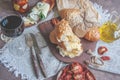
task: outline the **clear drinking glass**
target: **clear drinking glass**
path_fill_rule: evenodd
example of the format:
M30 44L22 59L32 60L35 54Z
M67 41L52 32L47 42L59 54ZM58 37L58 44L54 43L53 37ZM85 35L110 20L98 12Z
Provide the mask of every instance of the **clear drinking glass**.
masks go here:
M6 42L7 42L7 38L9 41L9 39L14 38L20 36L23 32L24 30L22 17L19 13L12 11L7 12L9 11L5 12L4 12L0 15L2 15L1 18L0 22L1 34L1 39Z
M0 37L2 41L6 42L6 44L9 43L9 45L7 46L12 53L18 53L22 51L24 51L24 47L23 46L21 47L22 42L20 45L21 40L20 42L18 36L19 38L22 33L23 33L24 29L22 17L18 12L12 11L4 11L6 12L1 12L0 15L0 26L1 32ZM18 39L17 42L17 43L13 43L15 40ZM13 44L11 44L12 42ZM19 46L16 46L17 45Z

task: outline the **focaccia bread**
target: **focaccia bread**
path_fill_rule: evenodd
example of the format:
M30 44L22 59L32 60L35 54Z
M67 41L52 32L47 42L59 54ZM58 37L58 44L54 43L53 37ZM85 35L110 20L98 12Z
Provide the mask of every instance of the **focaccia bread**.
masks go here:
M73 32L68 22L69 21L67 21L63 19L64 20L62 20L57 24L56 25L55 29L51 32L49 37L50 37L51 42L58 45L58 48L60 53L63 57L66 56L70 57L71 58L78 56L83 52L83 50L81 46L82 46L80 40Z

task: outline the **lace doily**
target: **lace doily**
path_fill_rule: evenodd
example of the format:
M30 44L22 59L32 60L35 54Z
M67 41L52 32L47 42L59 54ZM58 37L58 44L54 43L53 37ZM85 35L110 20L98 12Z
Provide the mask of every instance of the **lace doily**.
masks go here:
M26 44L25 39L25 34L31 33L35 34L35 35L37 39L38 45L39 43L39 48L43 47L43 46L47 45L45 41L39 32L38 28L37 30L37 25L35 25L35 26L25 29L24 33L20 36L17 38L13 39L13 40L8 42L3 48L4 51L3 52L0 56L0 60L4 65L4 66L8 68L9 70L10 71L14 73L17 78L20 73L22 79L33 80L37 80L34 74L31 63L30 56L30 52L29 48ZM48 47L46 47L41 49L42 54L40 54L41 57L45 67L47 74L47 78L52 76L56 74L58 71L63 65L63 63L58 60L53 56ZM56 16L52 10L51 12L45 20L40 22L38 25L43 22L49 20L54 17L56 17ZM43 80L44 78L42 74L40 74L40 76L38 80ZM17 49L18 48L20 49Z
M28 48L26 44L25 45L24 35L21 35L20 37L11 42L7 44L8 48L7 47L3 54L1 55L0 56L1 58L0 59L9 70L14 72L14 73L17 77L20 73L22 77L22 79L35 80L36 80L32 67L31 63L29 46ZM41 50L42 54L40 54L41 57L45 67L47 73L47 77L51 77L51 76L55 75L62 66L62 62L61 62L54 57L50 51L48 47L43 48ZM38 43L40 46L39 46L40 48L46 45L46 44L43 39L41 35L37 33L35 34L38 38L36 39L39 40ZM22 46L21 46L24 50L25 51L19 52L16 48L21 45L19 45L19 41L22 42ZM42 74L40 74L40 78L37 80L43 80L44 78ZM13 46L15 45L15 47L13 47L13 49L10 47L11 45ZM13 50L14 49L15 54L14 52L13 54L11 50ZM38 39L39 38L41 39Z

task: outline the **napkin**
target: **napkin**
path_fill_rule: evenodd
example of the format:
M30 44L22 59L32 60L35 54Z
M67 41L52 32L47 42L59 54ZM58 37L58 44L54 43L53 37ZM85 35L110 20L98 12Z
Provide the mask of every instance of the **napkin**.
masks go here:
M25 41L25 37L24 35L29 33L25 33L22 35L17 38L16 38L10 42L8 42L5 46L7 47L4 51L0 56L0 60L5 66L6 67L16 75L16 77L20 74L22 79L35 80L37 80L34 74L34 73L31 62L30 54L30 50ZM45 78L48 78L52 76L56 75L56 74L65 64L54 57L50 50L45 41L39 32L35 33L33 32L38 30L36 29L38 28L33 27L35 28L31 28L31 32L29 28L30 33L32 32L36 36L37 42L39 46L39 47L41 50L41 54L39 55L41 58L45 67L47 73L47 77ZM45 79L43 76L41 72L40 71L40 75L38 80L41 80ZM22 48L18 51L17 47L21 47ZM43 48L40 48L44 46L47 46Z

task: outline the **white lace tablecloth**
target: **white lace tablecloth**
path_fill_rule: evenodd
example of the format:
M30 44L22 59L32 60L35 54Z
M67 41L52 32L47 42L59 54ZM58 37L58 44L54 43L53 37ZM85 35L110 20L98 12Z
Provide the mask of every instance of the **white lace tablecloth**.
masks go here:
M20 74L22 79L27 79L27 80L37 80L35 77L33 73L32 66L31 66L31 62L30 62L30 53L29 53L29 48L26 46L26 44L25 44L25 37L24 37L25 34L27 34L27 33L34 33L37 37L36 37L38 41L38 44L40 45L39 47L44 46L44 45L47 45L43 38L40 34L38 34L39 31L38 32L37 25L34 26L26 29L25 29L24 33L19 37L13 40L13 41L6 44L4 47L5 48L5 51L2 54L0 54L0 60L4 64L5 67L7 67L9 69L9 71L11 71L14 72L15 76L17 77ZM105 45L110 47L108 47L109 51L110 51L109 54L112 58L110 62L107 63L106 65L100 68L100 70L111 71L111 72L120 73L119 70L120 70L120 64L119 64L119 61L120 61L120 54L119 54L120 48L119 47L120 47L120 42L119 42L120 40L116 41L113 43L112 44L107 44L101 41L98 41L98 43L97 43L97 47L101 45ZM41 49L42 52L42 54L40 55L43 61L44 64L47 72L47 77L50 77L54 75L58 72L58 70L60 70L61 67L64 66L64 63L63 62L61 62L54 57L48 47L47 47ZM102 18L99 20L101 24L104 22L107 21L110 16L110 15L107 10L104 10L102 9L102 6L100 6L99 5L95 3L94 5L95 7L101 16ZM54 14L54 11L51 12L51 13L48 15L47 19L45 19L45 22L46 20L49 20L54 17L55 14ZM15 47L17 47L17 46L22 46L24 48L23 52L21 51L21 52L16 51ZM42 80L44 79L42 75L40 77L38 80ZM13 49L14 49L15 52L18 52L18 53L15 53L13 52L13 53L11 53ZM10 45L14 45L15 47L9 47ZM44 21L42 21L39 23L40 24L41 22L44 22ZM22 45L20 45L22 43ZM20 53L19 55L18 53ZM114 69L111 69L114 68ZM20 43L20 44L19 44ZM7 47L7 48L6 48ZM12 50L11 50L12 49ZM106 54L107 55L107 54Z
M1 54L0 55L0 60L4 65L4 66L8 68L9 70L10 71L14 73L16 77L20 74L22 79L33 80L37 80L35 76L33 70L31 63L30 56L30 50L28 46L26 45L25 38L25 34L31 33L35 34L39 48L40 48L47 45L45 41L41 35L38 29L37 30L37 25L34 26L29 28L26 28L23 34L17 38L16 38L13 40L7 43L3 48L4 52ZM55 75L61 68L61 67L65 64L61 62L55 58L49 49L48 46L46 47L41 49L41 51L42 55L41 53L40 55L44 64L47 74L47 78L48 78ZM51 19L52 18L56 17L57 15L54 14L54 11L51 11L51 12L45 20L40 22L38 25L43 22ZM39 79L38 80L43 80L44 78L42 74L40 73ZM21 48L22 49L17 49L17 48Z
M97 50L100 46L104 46L109 50L103 55L105 56L109 56L110 58L110 60L108 61L104 61L104 65L99 67L89 66L95 69L101 70L113 73L118 74L120 74L120 70L119 72L120 68L120 39L118 40L117 40L111 43L106 43L102 41L101 40L97 42L95 52L94 50L94 55L98 57L100 57L100 55L99 55Z

